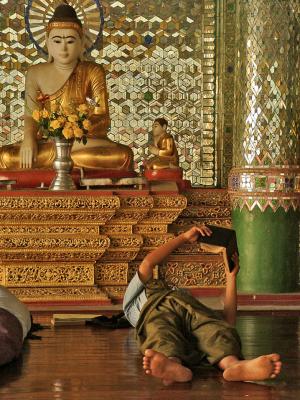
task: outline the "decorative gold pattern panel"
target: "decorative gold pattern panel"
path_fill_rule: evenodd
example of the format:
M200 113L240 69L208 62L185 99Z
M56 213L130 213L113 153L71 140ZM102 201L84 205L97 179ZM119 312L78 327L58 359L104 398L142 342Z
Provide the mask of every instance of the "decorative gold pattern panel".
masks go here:
M97 263L95 269L95 283L96 283L102 286L111 285L127 285L127 279L128 263L110 263Z
M47 209L53 212L58 212L69 211L70 209L83 211L87 209L101 211L99 210L108 211L113 211L120 207L120 199L116 196L60 196L39 196L37 192L36 195L28 196L16 196L12 197L6 196L0 196L0 207L2 211L7 210L11 211L15 209L20 210L20 209L29 210L42 210Z
M54 265L51 263L23 263L21 262L17 264L11 262L6 268L5 285L9 287L11 286L15 287L28 286L34 287L35 286L63 286L90 285L94 284L94 264L81 262L73 264L72 262L66 263L61 262Z
M196 288L203 287L220 287L224 286L226 282L225 271L222 257L207 256L207 257L196 260L181 262L168 262L163 267L163 273L165 270L165 279L168 284L180 287Z
M91 56L95 61L103 64L106 70L110 103L111 127L110 137L114 140L131 146L134 152L136 166L137 170L147 155L152 121L159 116L165 116L170 123L170 129L177 143L181 165L184 171L185 178L190 179L193 185L215 185L217 164L215 146L217 135L216 120L216 1L210 0L150 0L145 3L128 0L108 0L102 2L104 13L103 48L93 50ZM24 20L25 0L0 0L1 8L0 22L3 34L0 50L3 55L0 81L3 103L0 109L0 122L2 130L0 137L0 145L18 141L22 138L24 105L22 94L24 90L24 76L29 65L44 61L30 41L24 29ZM49 15L49 0L39 0L34 2L42 13L41 21ZM76 2L82 13L80 16L86 19L90 15L83 15L85 6L82 2ZM93 23L99 27L99 16L96 12L97 18Z
M83 286L79 287L73 286L75 287L28 287L10 288L10 291L18 297L21 301L34 302L38 303L56 301L60 302L77 301L90 301L105 302L109 303L109 300L104 292L94 286L88 287Z
M5 267L1 265L0 266L0 283L1 285L5 285Z
M181 213L181 217L191 217L204 218L230 217L231 213L231 209L229 207L219 206L211 207L205 206L207 207L189 207L186 209Z
M141 234L158 233L156 234L167 233L167 226L162 224L138 224L133 227L133 229L134 233Z
M84 226L84 225L77 226L75 225L49 225L45 226L41 225L21 225L12 225L0 226L0 235L10 236L29 235L40 235L41 237L45 235L52 235L54 236L63 234L66 235L70 234L79 236L80 235L99 235L99 227L95 225Z

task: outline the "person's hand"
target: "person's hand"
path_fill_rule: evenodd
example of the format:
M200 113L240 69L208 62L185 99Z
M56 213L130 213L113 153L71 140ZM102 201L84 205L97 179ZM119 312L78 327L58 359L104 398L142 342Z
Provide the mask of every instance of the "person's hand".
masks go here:
M31 168L34 161L35 162L36 161L37 153L38 152L37 143L35 140L30 138L23 141L20 147L20 168Z
M188 241L190 243L195 243L193 242L197 241L200 236L209 236L213 233L212 232L208 227L203 224L204 225L199 226L195 226L183 233L184 236L187 242Z
M240 268L239 263L239 257L237 253L234 253L231 258L232 259L234 263L234 267L231 271L227 271L226 273L227 277L236 277L238 273Z

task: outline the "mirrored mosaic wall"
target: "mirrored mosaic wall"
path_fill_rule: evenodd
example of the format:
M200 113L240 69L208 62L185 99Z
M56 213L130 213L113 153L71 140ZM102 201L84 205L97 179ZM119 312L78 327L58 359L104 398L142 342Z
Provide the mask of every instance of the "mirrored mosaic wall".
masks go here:
M177 143L180 157L180 164L184 171L185 178L191 180L193 186L208 185L217 185L218 166L216 158L217 151L216 96L216 26L217 14L216 5L223 2L210 0L157 0L139 1L123 0L119 1L107 0L101 2L104 17L103 48L92 50L92 58L104 65L107 71L107 80L110 99L111 129L110 135L113 140L129 145L133 148L137 170L147 155L151 126L155 117L164 116L169 122L169 127ZM1 10L0 19L1 35L0 55L2 60L0 81L1 89L1 126L0 145L7 144L21 139L22 135L24 103L21 95L24 91L24 77L29 64L45 61L30 41L25 29L24 13L26 5L24 1L0 0ZM79 8L93 6L95 2L86 0L73 2ZM49 7L49 1L40 0L30 2L41 9Z
M240 166L266 166L295 165L299 163L299 143L300 109L299 97L300 91L300 8L299 1L266 0L240 0L238 4L237 44L238 56L236 66L236 97L237 101L236 116L236 132L234 152L235 157L234 164Z

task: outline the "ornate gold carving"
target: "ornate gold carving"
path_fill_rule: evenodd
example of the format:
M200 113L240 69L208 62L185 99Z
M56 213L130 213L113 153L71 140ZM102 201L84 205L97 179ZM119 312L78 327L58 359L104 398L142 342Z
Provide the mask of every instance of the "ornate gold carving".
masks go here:
M146 234L155 233L160 234L167 233L168 228L166 224L143 224L143 222L142 222L134 226L133 227L133 232L137 234Z
M216 206L225 206L230 207L230 199L228 193L226 189L194 189L185 193L188 201L188 207L193 206L207 206L211 207Z
M176 220L177 216L178 217L182 210L178 209L178 210L171 211L173 210L153 210L148 214L146 218L143 219L143 224L158 224L158 220L162 223L161 224L167 225L171 223Z
M135 224L141 220L146 216L148 212L153 206L153 198L150 196L141 196L138 195L134 196L120 196L120 207L115 214L111 221L112 224L124 224L128 223Z
M226 285L226 280L224 266L222 258L217 256L215 257L210 256L203 259L183 262L168 262L163 267L165 270L165 279L169 284L180 287L192 288L207 287L220 287Z
M148 209L121 209L123 210L118 210L114 216L112 217L111 222L113 224L135 224L142 220L148 213Z
M182 229L186 230L187 227L192 226L199 226L203 224L210 225L215 225L222 226L230 228L232 224L231 218L201 218L201 220L192 218L183 218L179 217L176 221L176 222L172 224L172 228L176 228L177 232L180 228L182 231Z
M12 250L9 252L4 250L0 250L0 257L1 261L9 262L12 261L34 261L38 262L51 261L75 261L83 260L88 261L95 261L101 258L102 254L104 253L105 249L96 249L92 250L88 249L69 250L65 249L54 249L50 250L42 249L44 250L34 249L35 250L27 249L23 249L19 250Z
M120 196L120 208L133 208L137 209L141 208L145 208L149 209L153 207L153 202L154 204L153 197L151 196L141 196L138 195L134 196Z
M1 285L5 285L5 267L1 265L0 266L0 283Z
M76 286L72 287L21 287L17 288L13 287L9 290L18 297L21 301L30 302L38 302L61 301L65 302L70 301L102 301L109 302L109 300L104 292L94 286L87 287L83 286L79 287Z
M162 208L170 209L174 208L179 209L184 209L187 205L187 199L185 196L181 195L165 196L167 195L155 195L153 196L154 204L153 208L157 208L164 209Z
M105 224L114 214L114 211L107 210L109 211L104 210L100 212L90 212L86 210L79 211L75 212L69 211L62 211L59 213L54 213L48 210L40 211L38 212L34 210L30 211L24 211L12 210L3 212L1 209L0 214L0 221L3 223L16 224L22 222L22 224L29 223L41 224L56 223L66 223L67 220L70 224L74 223L78 224L85 223L93 223L99 225Z
M70 237L64 235L59 237L41 237L35 236L13 237L10 236L6 237L0 237L0 255L4 249L7 251L17 249L48 249L48 248L57 250L62 249L78 249L87 248L92 249L99 248L104 250L109 247L110 240L107 236L89 237L84 237L68 236Z
M109 250L113 249L114 248L132 248L136 249L141 247L143 243L143 239L141 235L138 235L133 234L129 235L111 235L110 238L110 245Z
M127 279L128 263L115 263L97 263L95 269L95 282L101 286L106 285L127 285Z
M132 225L131 224L127 225L123 224L115 224L110 221L107 224L99 227L99 232L102 234L112 235L115 234L131 234L133 233ZM140 233L138 232L134 232L135 233Z
M105 286L101 288L107 295L111 300L121 302L124 296L126 289L127 286Z
M17 196L11 197L5 196L0 196L0 208L2 211L6 210L10 211L15 209L18 210L43 210L47 209L53 212L61 212L64 210L68 211L72 209L82 211L87 209L99 211L102 210L114 210L120 208L120 199L116 196L61 196L63 197L55 196L51 197L37 196L33 195L34 196Z
M101 261L122 262L128 262L136 258L137 255L139 251L139 249L134 250L134 249L111 249L106 252L104 256L102 256Z
M151 235L145 235L144 237L144 241L143 246L147 248L154 247L152 248L156 248L166 243L175 236L173 235L175 234L153 234Z
M140 264L140 261L135 261L137 260L130 262L128 266L128 270L127 279L128 283L129 283L135 274Z
M231 215L231 211L230 207L220 206L208 207L210 206L205 206L199 207L189 207L184 210L181 214L180 216L183 217L211 218L230 217Z
M74 263L70 262L66 263L59 263L54 265L51 263L10 263L6 268L5 281L5 285L17 287L25 286L29 287L36 286L59 286L90 285L94 284L94 263L88 263L80 262Z
M78 236L81 235L99 235L99 227L96 225L64 225L66 224L58 225L34 225L30 224L26 225L21 225L10 225L0 226L0 235L5 236L10 236L31 235L35 235L39 234L40 236L49 235L64 235L73 234Z

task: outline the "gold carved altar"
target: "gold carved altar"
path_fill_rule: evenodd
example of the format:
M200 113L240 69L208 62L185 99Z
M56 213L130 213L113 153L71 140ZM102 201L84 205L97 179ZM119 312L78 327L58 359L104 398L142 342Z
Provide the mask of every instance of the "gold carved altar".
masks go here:
M27 191L0 191L0 283L6 286L25 302L44 303L108 304L112 301L121 300L125 289L137 266L146 253L168 240L188 225L206 222L225 225L230 225L230 209L226 190L192 190L183 194L175 193L152 193L146 190L133 190L127 191L87 191L57 192L31 190ZM162 272L170 283L183 287L194 288L223 286L225 278L221 256L204 253L199 246L186 245L166 260L162 268Z

